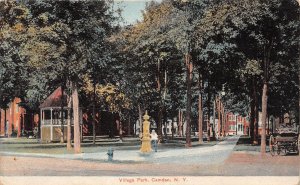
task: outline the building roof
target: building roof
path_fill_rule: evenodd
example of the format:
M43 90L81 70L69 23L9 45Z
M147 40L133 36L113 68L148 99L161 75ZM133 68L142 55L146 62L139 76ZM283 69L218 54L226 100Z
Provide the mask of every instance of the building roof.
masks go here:
M62 91L61 87L58 87L51 95L47 97L44 101L39 107L40 108L58 107L61 107L61 101ZM68 97L65 91L64 94L64 106L67 106L67 101Z

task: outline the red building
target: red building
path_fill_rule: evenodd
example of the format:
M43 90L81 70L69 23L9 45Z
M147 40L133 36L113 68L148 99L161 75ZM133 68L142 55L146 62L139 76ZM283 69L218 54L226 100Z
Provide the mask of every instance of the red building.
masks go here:
M21 136L22 132L28 131L32 131L34 127L38 127L38 115L30 114L32 113L27 113L25 109L19 106L20 101L22 100L19 98L14 98L9 104L7 109L5 110L1 110L0 131L0 136L9 136L7 137L13 136L17 136L17 137ZM6 118L6 123L5 121Z
M240 116L241 115L236 115L232 113L228 113L226 117L227 118L226 129L226 135L249 135L249 122L246 117Z

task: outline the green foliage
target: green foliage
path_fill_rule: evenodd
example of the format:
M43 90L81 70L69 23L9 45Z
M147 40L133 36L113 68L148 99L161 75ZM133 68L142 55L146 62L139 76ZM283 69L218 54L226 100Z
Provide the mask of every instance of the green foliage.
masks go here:
M261 95L262 84L264 79L270 85L269 92L269 112L275 115L279 115L283 112L297 109L298 83L297 75L299 67L298 61L299 19L299 8L297 3L289 0L273 0L267 1L255 0L211 1L205 0L183 1L164 0L160 3L152 1L147 6L143 13L143 20L135 25L119 29L117 23L118 19L112 9L113 1L26 1L22 3L11 2L0 2L0 41L0 98L4 92L11 97L18 95L27 100L33 108L54 89L64 84L68 81L75 81L84 86L82 94L88 105L92 102L92 83L97 87L97 100L100 105L100 99L105 100L109 97L107 101L102 101L110 111L123 111L137 116L138 105L149 110L152 115L163 109L170 117L176 116L178 109L183 109L187 99L186 93L184 56L190 53L195 71L192 87L194 100L194 115L196 115L196 96L199 92L196 81L198 73L202 75L202 80L210 86L205 86L203 92L206 102L208 94L213 97L221 91L224 85L226 92L227 108L234 112L239 109L242 114L248 111L246 107L257 97ZM105 95L98 89L107 90L108 86L113 91Z
M111 8L113 1L79 1L48 1L30 1L22 3L8 2L7 6L3 1L4 8L0 10L4 26L1 30L1 37L4 41L3 56L7 57L0 60L18 62L18 67L24 75L22 78L26 85L22 90L26 94L22 94L32 106L36 106L51 91L57 87L57 83L60 85L66 84L66 80L79 81L87 72L93 74L93 79L98 82L103 75L101 73L106 69L102 69L108 62L112 61L109 37L115 30L115 23L116 19ZM22 80L13 84L6 82L9 88L22 84ZM16 68L10 67L11 71L17 72ZM10 48L14 53L4 50ZM7 72L3 71L4 77ZM5 13L9 11L9 16Z

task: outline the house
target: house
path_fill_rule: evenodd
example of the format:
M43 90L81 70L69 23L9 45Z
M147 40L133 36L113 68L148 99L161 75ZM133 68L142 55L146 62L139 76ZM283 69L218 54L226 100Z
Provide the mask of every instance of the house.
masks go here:
M240 115L236 115L232 113L227 113L226 117L227 119L226 128L225 126L225 131L226 135L249 135L249 122L246 117L244 117Z
M172 128L173 126L173 131L174 135L179 135L178 132L178 126L176 121L172 121L171 119L168 119L167 122L165 122L162 126L162 133L168 135L172 135ZM184 129L185 131L185 126Z
M0 120L0 136L5 136L9 137L14 136L21 137L19 136L25 135L25 133L31 132L36 128L38 127L39 118L38 115L26 110L26 109L20 106L21 102L20 98L16 97L9 103L7 109L3 110L2 108L0 112L1 113Z

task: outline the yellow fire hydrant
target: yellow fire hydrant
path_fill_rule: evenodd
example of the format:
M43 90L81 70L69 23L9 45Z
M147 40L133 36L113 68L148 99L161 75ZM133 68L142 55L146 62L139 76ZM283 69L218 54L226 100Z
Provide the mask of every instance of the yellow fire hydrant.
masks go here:
M150 129L150 124L149 119L150 117L148 115L147 110L145 114L143 117L144 121L143 122L143 129L142 140L141 138L142 142L142 143L140 151L143 153L148 153L152 151L151 146Z

